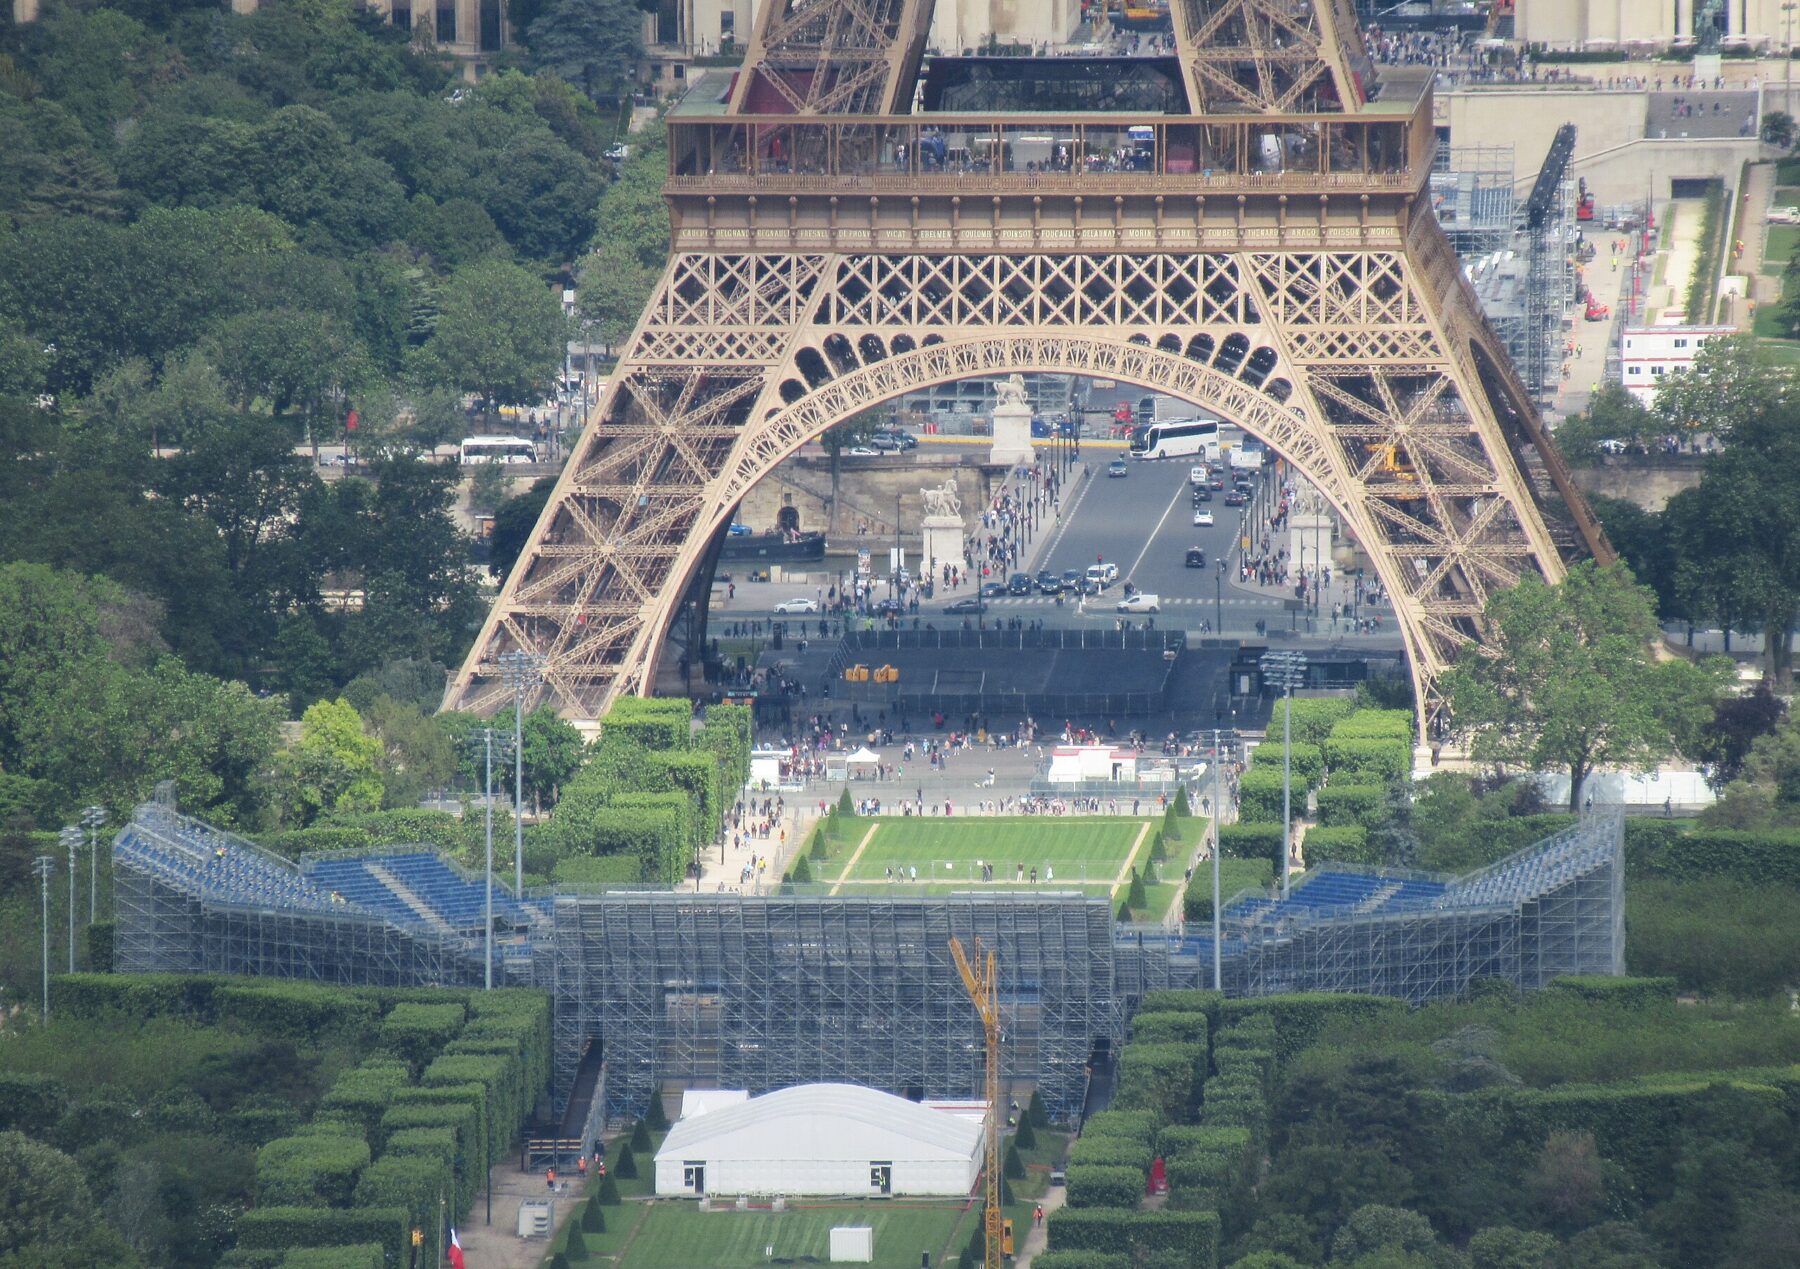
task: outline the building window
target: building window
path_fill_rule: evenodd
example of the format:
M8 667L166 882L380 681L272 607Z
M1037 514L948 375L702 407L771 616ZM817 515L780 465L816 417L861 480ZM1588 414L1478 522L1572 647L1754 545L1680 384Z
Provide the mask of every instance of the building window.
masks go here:
M1661 376L1664 372L1665 368L1662 365L1652 366L1652 374L1656 376Z
M1673 346L1677 349L1683 349L1687 347L1687 339L1676 339Z
M1628 374L1632 376L1637 376L1641 374L1641 367L1637 366L1633 366L1628 369Z
M437 9L435 37L439 43L455 43L457 39L457 12L455 4L440 4Z
M704 1193L704 1180L705 1166L703 1161L683 1161L683 1188L696 1193Z
M879 1161L870 1163L871 1173L870 1186L872 1190L884 1195L892 1194L892 1161Z

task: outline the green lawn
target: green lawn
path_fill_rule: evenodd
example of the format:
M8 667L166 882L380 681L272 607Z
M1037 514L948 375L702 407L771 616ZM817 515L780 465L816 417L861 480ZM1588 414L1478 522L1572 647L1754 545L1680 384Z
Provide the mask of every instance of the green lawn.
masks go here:
M674 1200L609 1209L608 1221L631 1226L628 1237L615 1244L607 1233L606 1251L575 1263L584 1266L618 1269L761 1269L772 1262L766 1250L773 1247L773 1263L828 1262L830 1228L842 1225L868 1225L874 1229L874 1265L897 1269L914 1269L922 1251L928 1251L935 1266L949 1251L960 1251L963 1243L954 1241L960 1228L968 1238L964 1221L972 1204L968 1201L899 1200L794 1202L782 1213L771 1212L766 1205L742 1212L731 1209L702 1212L693 1201Z
M1780 276L1800 243L1800 225L1773 225L1768 227L1761 270L1765 276Z
M910 883L916 868L918 884L961 889L980 883L977 860L994 864L994 888L1031 888L1030 880L1017 881L1019 870L1037 869L1038 884L1079 885L1110 890L1130 859L1136 867L1148 857L1149 845L1158 822L1157 817L949 817L885 817L872 821L880 826L849 870L824 871L823 878L845 882L848 891L889 882L889 869L902 870Z

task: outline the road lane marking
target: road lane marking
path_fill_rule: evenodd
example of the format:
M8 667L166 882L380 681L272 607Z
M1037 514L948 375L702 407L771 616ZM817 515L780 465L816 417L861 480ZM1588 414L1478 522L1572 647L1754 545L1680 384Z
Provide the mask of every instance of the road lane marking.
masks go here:
M1189 489L1185 480L1177 489L1167 508L1151 532L1142 549L1130 567L1121 577L1121 581L1131 579L1157 539L1169 515L1179 503L1183 494Z

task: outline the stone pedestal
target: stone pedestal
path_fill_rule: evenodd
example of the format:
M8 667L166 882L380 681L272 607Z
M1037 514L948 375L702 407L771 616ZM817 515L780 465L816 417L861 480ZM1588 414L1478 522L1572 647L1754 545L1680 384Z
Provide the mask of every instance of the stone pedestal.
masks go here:
M944 564L950 564L961 570L964 566L965 527L960 517L945 515L928 515L921 521L922 549L919 568L920 577L936 577Z
M1308 507L1306 499L1297 499L1295 507L1290 508L1288 523L1288 566L1291 577L1297 577L1302 568L1311 577L1316 577L1324 568L1332 568L1335 576L1337 572L1332 556L1334 519L1330 509L1321 503Z
M1697 54L1693 60L1693 73L1699 87L1711 88L1714 82L1722 73L1722 55L1715 54Z
M993 439L988 462L1010 466L1023 463L1030 466L1035 460L1031 436L1032 407L1024 401L1003 401L995 406L992 418L993 428Z

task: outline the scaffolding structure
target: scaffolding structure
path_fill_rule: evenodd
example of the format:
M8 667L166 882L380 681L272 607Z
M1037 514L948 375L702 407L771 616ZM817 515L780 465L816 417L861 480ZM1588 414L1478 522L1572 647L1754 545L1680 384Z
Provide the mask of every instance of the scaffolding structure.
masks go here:
M497 970L496 981L548 989L554 1014L553 1094L560 1113L603 1055L609 1121L640 1115L659 1086L685 1084L767 1091L820 1080L855 1083L916 1096L975 1097L983 1084L984 1040L948 946L953 936L999 955L1004 1080L1038 1090L1053 1118L1072 1118L1082 1106L1091 1056L1121 1044L1126 1020L1148 990L1211 985L1213 944L1198 931L1116 924L1106 899L1066 890L936 892L926 885L870 896L834 896L827 889L789 886L770 896L626 888L525 897L513 919L548 921L523 932ZM1221 976L1228 995L1338 990L1386 995L1416 1002L1464 993L1475 979L1492 977L1532 990L1560 975L1623 973L1623 820L1601 814L1478 872L1457 878L1333 865L1311 871L1286 899L1246 891L1224 907ZM122 972L222 973L290 977L345 985L474 986L483 980L482 942L449 921L466 879L408 852L379 852L352 874L349 855L306 870L156 802L139 809L114 842L118 964ZM350 894L315 882L358 883Z
M1576 280L1574 260L1578 230L1574 214L1574 182L1570 171L1576 140L1576 126L1567 123L1558 130L1525 205L1522 226L1528 267L1525 294L1525 322L1522 348L1508 348L1526 386L1540 405L1545 403L1556 382L1561 360L1564 317L1575 298Z
M1506 145L1440 145L1430 184L1433 211L1458 255L1466 260L1506 249L1513 235L1515 216L1514 178L1515 174L1514 146Z
M896 898L612 893L560 896L556 902L554 1080L560 1101L587 1046L605 1044L612 1119L639 1113L659 1085L677 1082L761 1092L821 1080L854 1083L915 1095L976 1097L983 1084L984 1041L979 1021L969 1009L948 944L953 936L993 950L999 958L1005 1079L1036 1088L1054 1119L1076 1115L1085 1093L1086 1066L1095 1047L1120 1043L1124 1022L1114 987L1112 915L1105 900L1072 893L994 893Z

